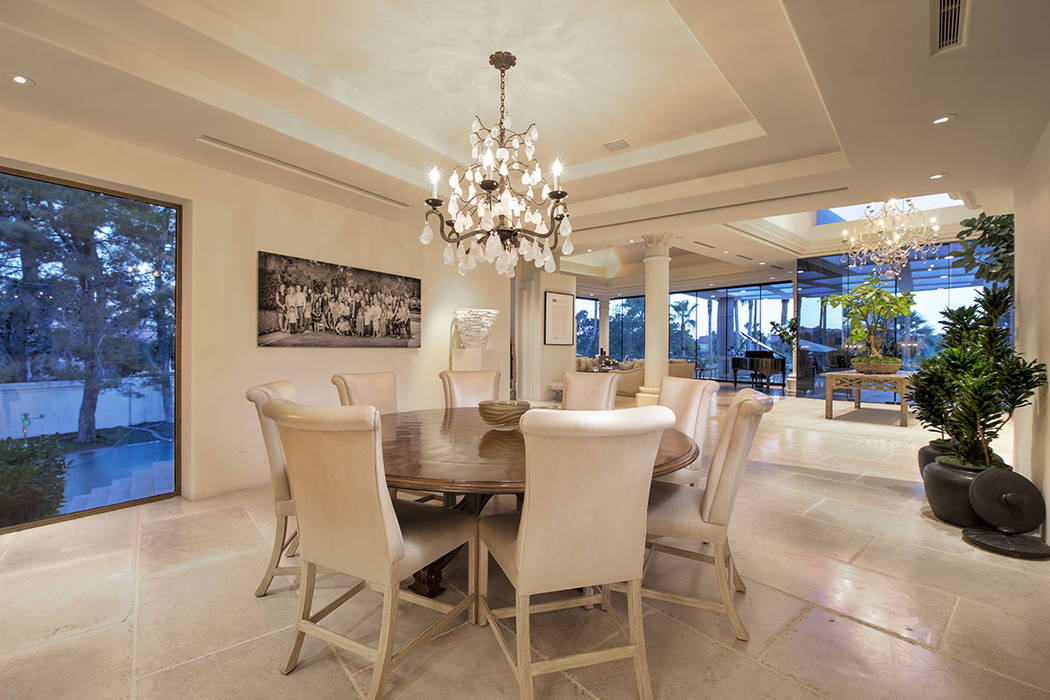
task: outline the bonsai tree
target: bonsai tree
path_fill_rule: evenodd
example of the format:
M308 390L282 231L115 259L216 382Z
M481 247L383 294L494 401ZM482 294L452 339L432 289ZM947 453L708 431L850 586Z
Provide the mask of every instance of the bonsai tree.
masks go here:
M1005 466L1000 458L991 451L991 445L1018 408L1028 405L1035 390L1047 382L1045 364L1026 360L1015 352L1010 342L1009 330L1002 325L1012 305L1012 293L1005 285L994 285L981 291L977 304L943 312L945 333L941 353L923 362L912 378L909 399L916 408L918 418L927 428L940 433L952 455L946 459L949 464L971 468L992 468Z
M913 295L909 292L895 294L883 288L881 276L874 274L864 282L847 293L823 298L821 302L834 308L842 306L849 329L848 340L853 343L866 346L868 360L877 360L883 356L887 334L894 318L908 315L914 302Z

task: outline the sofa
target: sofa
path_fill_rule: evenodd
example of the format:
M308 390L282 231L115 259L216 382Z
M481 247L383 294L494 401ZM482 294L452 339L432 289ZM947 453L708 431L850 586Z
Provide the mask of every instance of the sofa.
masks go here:
M619 367L610 371L622 375L617 390L617 395L630 396L637 394L643 383L644 373L644 359L618 363ZM687 360L671 359L668 363L668 376L694 378L695 363ZM594 363L594 358L582 357L576 357L576 371L590 371Z

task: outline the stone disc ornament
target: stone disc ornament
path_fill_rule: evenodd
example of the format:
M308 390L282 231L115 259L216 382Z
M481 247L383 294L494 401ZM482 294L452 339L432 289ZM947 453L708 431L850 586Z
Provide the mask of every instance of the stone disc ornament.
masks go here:
M963 539L978 547L1011 557L1030 559L1050 559L1050 547L1038 537L1024 534L1033 531L1043 524L1046 512L1042 495L1031 481L1013 471L993 469L976 476L970 487L971 505L981 518L994 528L973 527L964 529Z

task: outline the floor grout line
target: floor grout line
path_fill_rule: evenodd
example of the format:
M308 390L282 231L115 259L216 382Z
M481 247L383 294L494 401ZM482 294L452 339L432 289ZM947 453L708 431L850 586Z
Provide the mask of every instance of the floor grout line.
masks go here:
M294 625L286 625L286 626L253 636L228 645L193 657L165 667L153 670L138 676L138 679L143 679L184 666L248 644L266 637L274 635L291 630Z

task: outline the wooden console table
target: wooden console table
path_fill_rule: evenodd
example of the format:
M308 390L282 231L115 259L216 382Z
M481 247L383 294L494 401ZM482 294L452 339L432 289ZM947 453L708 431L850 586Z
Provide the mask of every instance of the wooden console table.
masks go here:
M908 389L911 373L905 372L878 374L872 374L860 373L854 370L830 372L822 374L825 380L825 419L833 420L833 393L835 389L853 389L855 408L861 408L860 393L862 389L881 391L889 391L900 395L900 418L899 423L902 427L906 427L908 423L908 405L905 395Z

